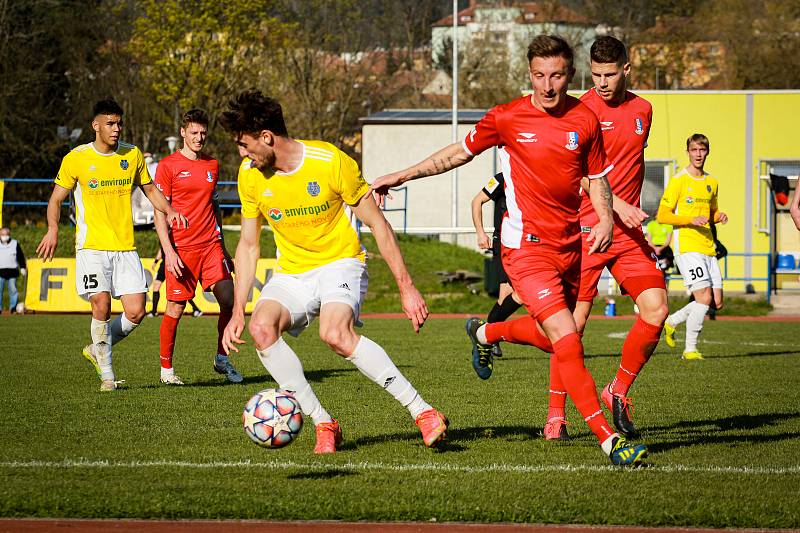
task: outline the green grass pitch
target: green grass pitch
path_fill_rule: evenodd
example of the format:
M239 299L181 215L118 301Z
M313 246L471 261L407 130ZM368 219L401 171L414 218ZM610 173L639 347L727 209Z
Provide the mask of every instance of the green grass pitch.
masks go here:
M768 528L800 528L800 351L796 344L797 323L707 322L700 346L707 360L686 362L662 343L631 391L636 403L635 419L651 449L650 467L630 471L612 466L574 409L569 411L571 443L545 442L540 436L547 405L547 357L533 348L507 346L492 378L484 383L473 374L463 320L432 319L416 337L407 321L368 319L362 332L382 344L426 399L450 417L449 437L439 450L426 449L407 411L318 340L315 325L299 339L289 341L303 360L307 375L324 405L341 421L345 439L339 454L321 457L313 456L314 432L309 420L296 442L281 450L261 450L246 437L241 426L241 410L252 393L274 386L249 344L234 361L246 378L244 385L228 385L211 368L216 333L214 317L185 318L180 326L175 361L177 372L189 385L172 389L158 384L158 319L149 319L115 350L115 367L125 389L101 394L95 372L79 353L88 340L88 316L37 316L0 318L3 356L0 360L0 516L385 520L569 523ZM586 332L587 363L600 387L612 377L628 321L593 321Z

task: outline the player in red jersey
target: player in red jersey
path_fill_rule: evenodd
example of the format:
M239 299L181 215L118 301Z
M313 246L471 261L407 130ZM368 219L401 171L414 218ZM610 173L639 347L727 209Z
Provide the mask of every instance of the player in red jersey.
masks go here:
M219 170L218 161L202 152L206 142L209 121L206 111L193 109L184 114L180 134L184 141L180 150L162 159L158 166L155 179L156 185L171 202L185 212L189 222L188 228L169 231L163 216L156 215L155 224L164 253L164 260L166 267L167 307L161 323L160 336L161 382L170 385L182 385L183 381L175 374L172 363L177 328L187 302L194 296L198 280L206 290L211 290L220 306L218 322L218 344L213 367L215 371L226 376L230 382L241 383L244 379L235 369L221 344L223 332L232 315L233 297L232 265L224 247L214 196Z
M601 397L612 414L616 429L625 436L634 438L639 436L630 414L631 401L627 394L637 376L657 346L668 311L667 293L662 273L657 265L657 260L642 231L641 224L648 216L640 207L640 198L644 175L644 153L652 120L652 108L649 102L627 90L627 80L631 69L625 45L615 37L605 36L594 41L590 51L592 76L595 86L581 97L581 101L595 113L600 121L606 156L615 165L608 177L614 197L614 242L605 252L589 254L590 241L584 238L581 265L581 284L574 316L578 331L582 333L589 317L602 271L606 266L624 291L630 295L639 309L639 313L622 346L620 365L613 380L604 387ZM546 439L564 438L566 392L556 372L551 372L550 401L545 434ZM588 237L590 229L598 223L598 217L588 196L584 196L580 210L581 230Z
M605 251L612 239L613 229L610 186L605 176L611 168L604 155L600 125L595 115L578 100L567 95L567 88L574 74L572 49L561 37L542 35L529 44L528 57L533 94L491 109L462 142L448 146L408 169L381 177L372 186L377 195L385 194L388 188L421 177L438 174L469 162L474 156L493 146L498 146L505 182L508 211L501 233L503 263L514 287L532 318L541 325L559 363L558 371L568 393L614 464L638 464L648 453L645 445L630 445L610 427L602 412L594 382L583 361L583 345L572 314L577 298L580 275L581 235L578 217L582 176L591 180L588 192L600 220L589 232L590 253ZM473 345L473 366L485 380L491 373L491 345L513 331L515 322L485 324L480 319L469 319L466 326Z

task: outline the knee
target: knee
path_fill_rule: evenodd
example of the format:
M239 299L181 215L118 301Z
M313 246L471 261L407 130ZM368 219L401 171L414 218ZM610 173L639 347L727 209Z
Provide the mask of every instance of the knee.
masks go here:
M320 339L324 342L336 353L344 357L349 357L352 353L355 347L355 341L352 334L345 329L330 327L320 327Z
M248 330L256 346L267 347L272 346L280 337L280 331L276 325L252 319L251 320L248 327Z
M145 314L145 310L143 306L132 309L125 310L125 314L127 319L135 324L139 324L143 319Z
M640 318L647 323L656 325L664 323L669 314L669 309L666 302L659 302L658 304L651 306L639 306Z

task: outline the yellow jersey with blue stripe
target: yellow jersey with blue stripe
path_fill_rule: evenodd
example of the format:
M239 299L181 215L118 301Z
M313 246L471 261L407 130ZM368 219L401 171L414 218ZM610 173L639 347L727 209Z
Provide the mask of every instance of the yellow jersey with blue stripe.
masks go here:
M358 236L355 217L348 206L357 204L370 188L363 178L356 162L346 154L331 144L320 141L297 140L303 145L303 158L298 167L290 172L260 172L247 157L243 160L238 173L238 186L243 218L257 218L262 215L273 230L278 251L278 273L299 274L343 258L356 258L365 262L366 255Z
M718 181L705 172L702 176L693 176L684 169L669 181L660 203L660 208L665 208L688 221L700 216L705 216L711 221L718 208L717 203ZM695 226L688 222L684 224L674 224L672 247L675 255L692 252L712 256L716 254L714 243L709 224L702 226Z
M89 249L108 251L128 251L135 250L131 201L131 195L134 187L152 182L140 151L135 145L119 142L116 151L106 154L98 152L91 143L76 147L63 158L55 183L74 192L76 215L76 250Z

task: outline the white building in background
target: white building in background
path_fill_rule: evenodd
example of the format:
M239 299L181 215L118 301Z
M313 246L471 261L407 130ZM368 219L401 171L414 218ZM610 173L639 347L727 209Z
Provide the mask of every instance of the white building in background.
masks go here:
M453 233L458 234L458 244L477 249L470 209L471 200L500 168L495 150L488 150L458 169L458 190L455 206L457 213L457 228L451 227L451 213L454 206L450 173L421 179L406 184L405 191L393 193L394 198L387 201L386 217L399 233L405 228L408 233L434 235L451 243ZM362 119L362 171L367 181L373 181L379 176L406 168L452 142L451 110L409 110L384 110ZM463 139L483 116L487 110L459 110L459 139ZM493 226L493 203L484 204L484 224L487 229Z
M541 34L557 34L567 39L576 51L575 65L578 70L575 86L580 87L582 79L591 84L588 68L589 50L594 39L601 33L602 29L578 13L556 1L532 2L503 1L492 3L481 3L476 0L470 0L470 6L458 13L458 27L457 31L459 50L467 54L471 46L487 46L494 49L501 48L507 52L507 57L524 65L527 47L534 37ZM432 30L432 51L434 59L449 54L453 23L451 15L434 23ZM510 65L510 70L514 70L515 65Z

